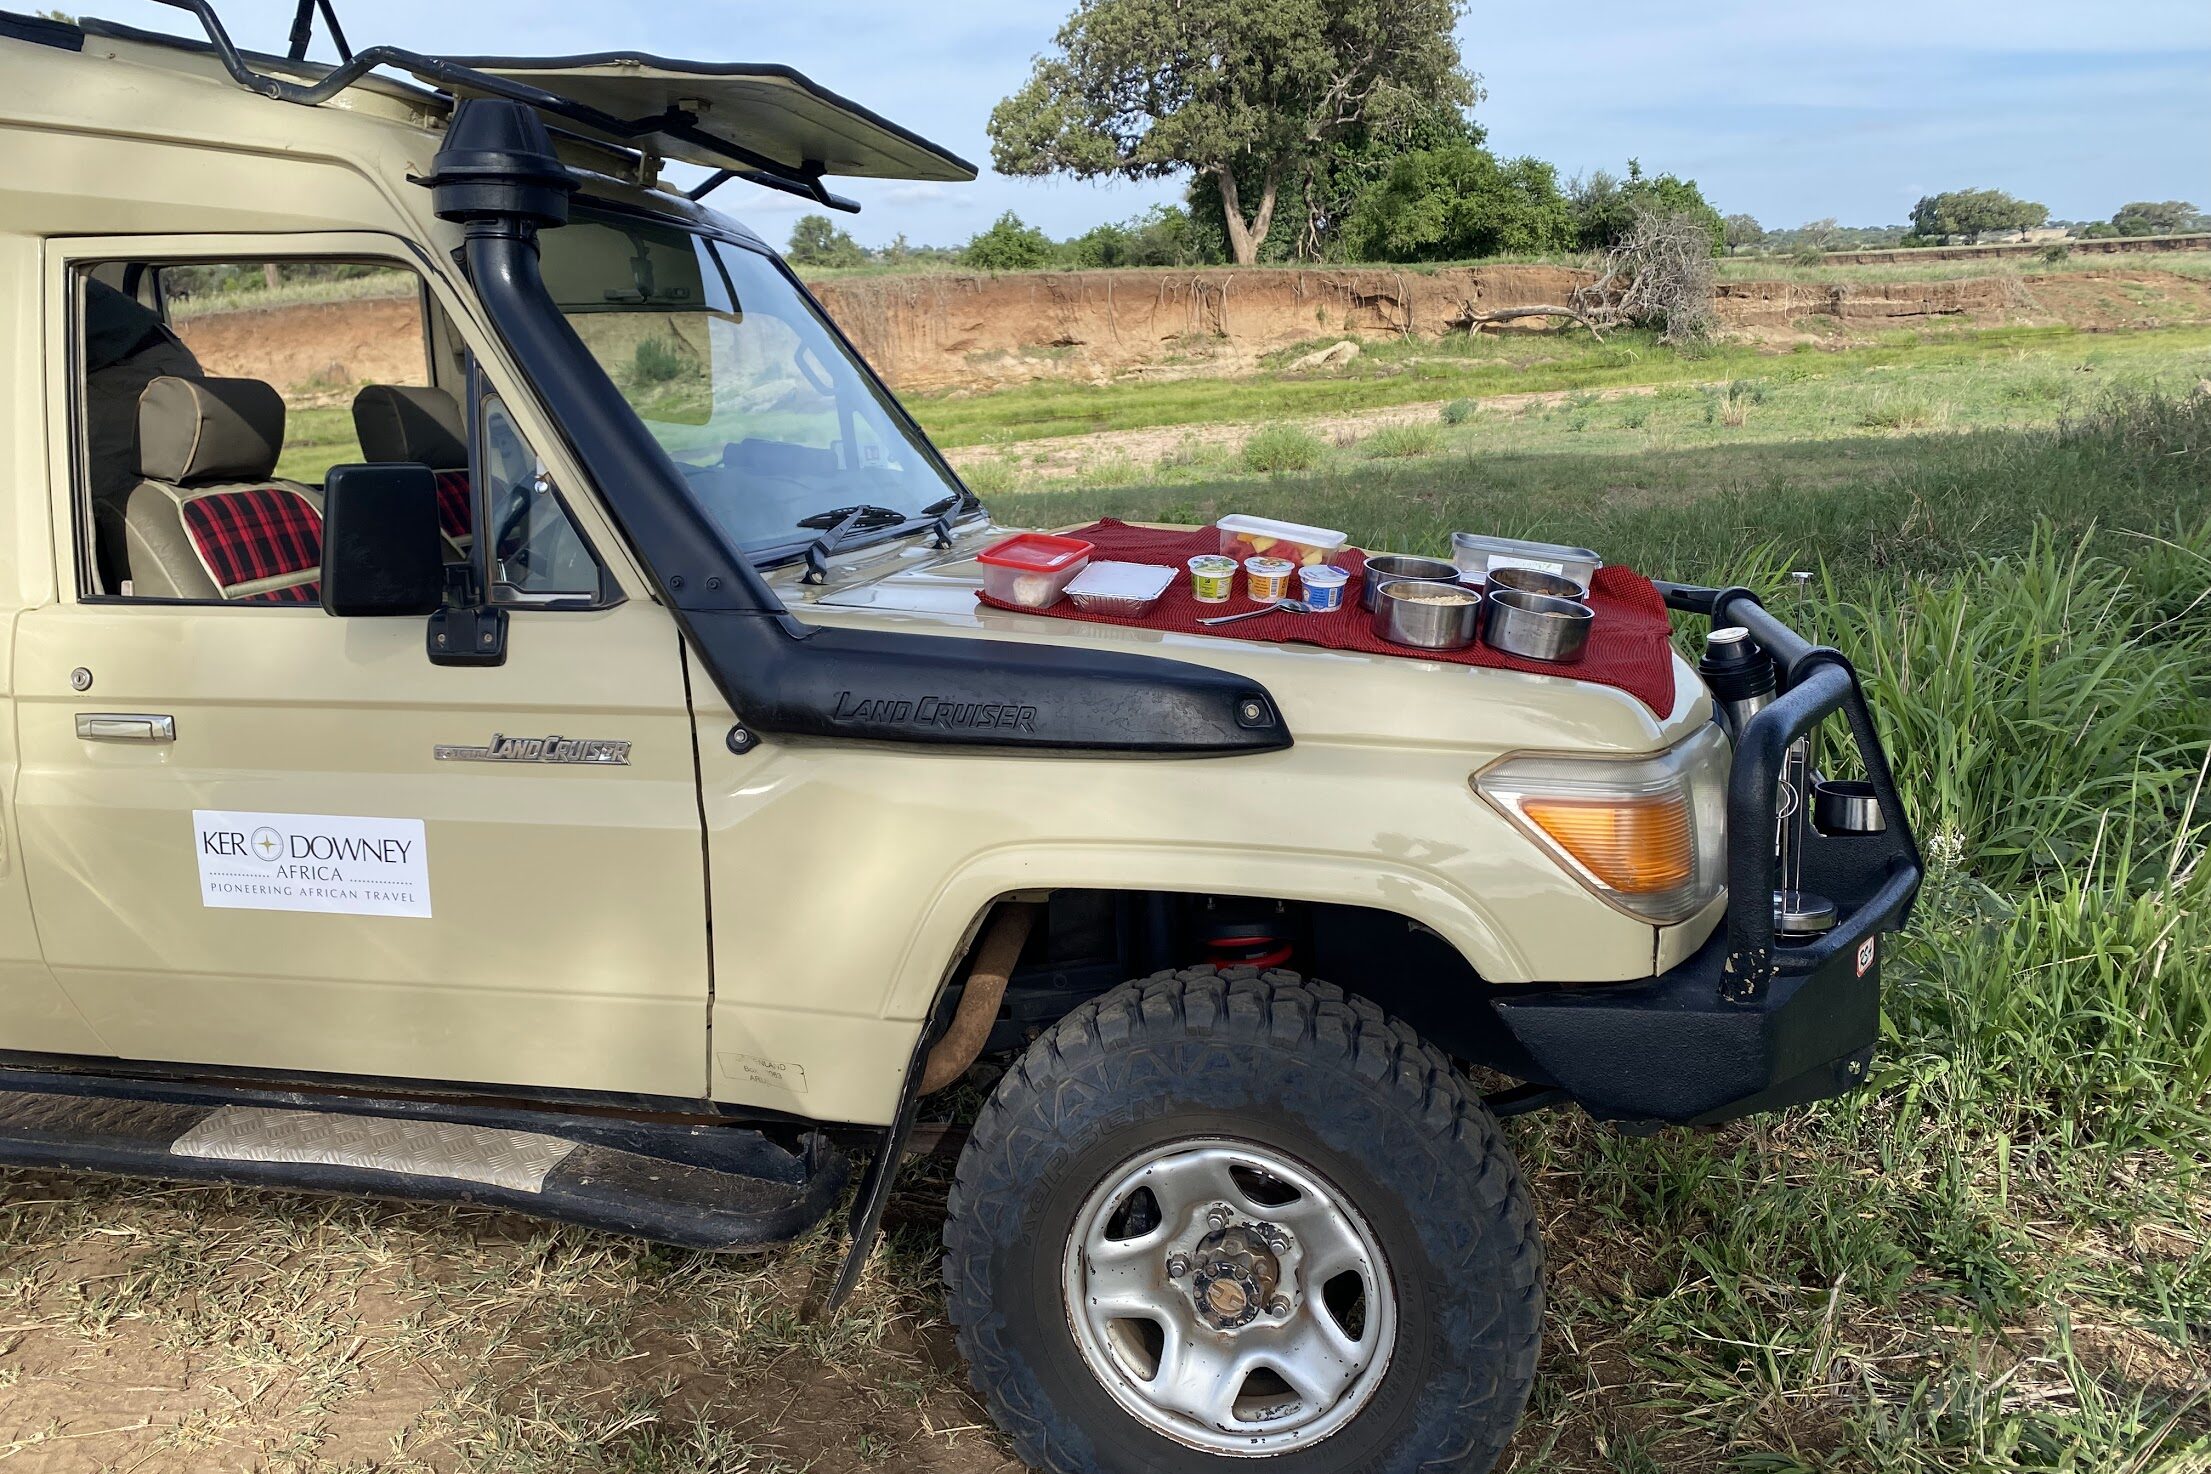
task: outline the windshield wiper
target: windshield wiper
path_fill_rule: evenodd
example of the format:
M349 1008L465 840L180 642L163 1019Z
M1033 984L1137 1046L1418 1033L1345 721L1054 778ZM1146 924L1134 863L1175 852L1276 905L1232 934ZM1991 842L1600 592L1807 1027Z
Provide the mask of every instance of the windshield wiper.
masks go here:
M950 526L953 513L962 505L963 498L955 494L928 505L915 518L880 505L864 504L834 509L799 519L797 526L822 530L802 551L809 570L800 580L808 585L826 582L829 558L841 547L861 534L880 533L891 536L908 530L934 529L938 548L951 546Z

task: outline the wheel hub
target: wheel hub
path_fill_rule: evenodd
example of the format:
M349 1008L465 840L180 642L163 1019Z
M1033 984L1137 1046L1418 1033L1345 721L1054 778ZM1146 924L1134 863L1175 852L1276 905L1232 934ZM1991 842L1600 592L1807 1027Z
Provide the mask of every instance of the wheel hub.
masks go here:
M1122 1408L1163 1437L1217 1454L1254 1458L1313 1443L1344 1427L1368 1403L1385 1373L1396 1337L1395 1293L1380 1247L1362 1215L1334 1186L1291 1158L1257 1144L1201 1138L1152 1146L1106 1176L1076 1215L1062 1267L1070 1330L1086 1363Z
M1275 1225L1263 1223L1240 1223L1208 1233L1197 1245L1190 1289L1200 1320L1219 1331L1239 1331L1269 1309L1281 1277L1280 1252L1290 1247L1286 1233Z

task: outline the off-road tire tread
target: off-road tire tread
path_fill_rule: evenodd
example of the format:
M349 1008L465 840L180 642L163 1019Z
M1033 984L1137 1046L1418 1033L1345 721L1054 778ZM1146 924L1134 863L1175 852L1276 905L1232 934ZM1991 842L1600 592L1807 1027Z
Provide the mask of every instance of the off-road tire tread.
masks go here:
M1487 1383L1465 1387L1448 1438L1421 1463L1424 1469L1484 1471L1500 1456L1524 1408L1538 1356L1543 1297L1542 1252L1532 1204L1497 1122L1448 1056L1367 999L1290 971L1205 967L1165 971L1120 986L1072 1010L1035 1041L1001 1080L975 1122L948 1196L944 1267L948 1309L974 1390L1028 1465L1057 1474L1093 1474L1054 1432L1054 1415L1028 1402L1029 1381L1015 1375L987 1296L994 1221L1010 1211L1027 1181L1026 1165L1050 1149L1063 1092L1095 1094L1147 1049L1187 1036L1220 1036L1309 1051L1316 1062L1333 1058L1360 1079L1384 1088L1422 1129L1373 1143L1406 1180L1439 1183L1446 1172L1464 1183L1487 1224L1465 1236L1459 1283L1489 1289L1492 1301L1469 1360Z

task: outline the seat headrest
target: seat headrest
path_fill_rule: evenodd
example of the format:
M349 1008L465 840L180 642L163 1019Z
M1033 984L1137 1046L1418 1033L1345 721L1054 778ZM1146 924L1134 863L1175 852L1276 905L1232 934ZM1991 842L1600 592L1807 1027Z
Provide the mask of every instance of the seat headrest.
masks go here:
M180 485L267 480L273 474L283 442L286 408L276 388L263 381L239 378L190 379L163 375L152 380L141 394L138 412L140 473L148 479Z
M451 394L435 387L368 385L355 396L352 409L356 433L366 462L413 462L438 470L462 470L469 464L466 434L459 406Z

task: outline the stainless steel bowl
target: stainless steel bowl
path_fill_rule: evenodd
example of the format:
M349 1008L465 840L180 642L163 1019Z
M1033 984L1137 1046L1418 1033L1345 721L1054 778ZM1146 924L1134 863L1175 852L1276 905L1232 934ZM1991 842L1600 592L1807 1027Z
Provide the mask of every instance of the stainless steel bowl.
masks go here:
M1535 660L1568 664L1582 659L1594 614L1588 606L1576 601L1493 586L1485 593L1481 606L1481 639L1494 649Z
M1371 621L1372 632L1391 643L1423 649L1450 650L1463 648L1475 642L1482 603L1480 597L1452 582L1401 579L1384 586L1378 594Z
M1880 833L1886 829L1885 819L1871 782L1863 780L1828 779L1814 784L1813 819L1820 832L1831 835Z
M1377 609L1379 589L1388 583L1406 580L1456 585L1461 575L1457 565L1447 560L1410 555L1383 554L1369 557L1365 561L1361 599L1363 607L1371 612Z
M1486 581L1491 587L1512 589L1532 594L1585 602L1589 592L1586 586L1573 578L1536 569L1513 567L1500 567L1489 570Z

